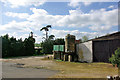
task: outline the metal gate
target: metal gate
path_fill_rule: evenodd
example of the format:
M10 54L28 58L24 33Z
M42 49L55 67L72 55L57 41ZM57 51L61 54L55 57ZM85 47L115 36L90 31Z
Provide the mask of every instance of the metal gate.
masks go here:
M114 55L114 51L119 47L120 47L120 39L117 39L113 40L105 40L93 41L93 61L96 62L109 62L109 58L110 58L113 53Z

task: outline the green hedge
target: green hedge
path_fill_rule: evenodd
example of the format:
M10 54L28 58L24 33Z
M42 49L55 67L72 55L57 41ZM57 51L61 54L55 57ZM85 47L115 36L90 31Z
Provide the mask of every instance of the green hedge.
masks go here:
M1 36L2 38L2 55L3 59L5 57L11 57L22 56L26 56L33 55L35 53L34 48L35 39L31 37L30 36L23 41L22 40L22 39L15 40L17 39L13 37L9 37L9 36L7 33L5 36Z

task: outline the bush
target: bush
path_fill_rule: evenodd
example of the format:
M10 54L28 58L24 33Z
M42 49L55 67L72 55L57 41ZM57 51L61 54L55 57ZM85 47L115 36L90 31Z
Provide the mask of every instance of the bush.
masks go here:
M117 65L118 69L118 75L120 75L120 48L119 47L116 51L115 49L115 54L113 56L113 53L111 58L109 58L109 60L113 65L113 66Z
M113 53L111 58L109 58L109 60L113 65L113 66L117 65L118 68L120 65L120 49L119 47L116 51L115 49L115 53L114 55Z

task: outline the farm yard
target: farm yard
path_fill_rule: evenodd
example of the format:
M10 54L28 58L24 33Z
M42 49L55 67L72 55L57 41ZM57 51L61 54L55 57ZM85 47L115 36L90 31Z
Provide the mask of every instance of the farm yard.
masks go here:
M66 78L92 78L102 78L107 79L108 76L120 75L118 73L119 62L120 60L119 58L120 52L120 47L119 49L120 43L120 32L118 32L104 36L94 39L83 42L75 42L77 41L75 36L73 35L67 34L67 36L65 36L65 42L64 39L58 39L52 40L46 39L43 43L42 41L41 46L38 47L34 46L35 42L34 37L33 39L33 34L31 31L31 35L23 41L14 39L14 41L13 42L13 38L9 38L8 35L4 36L3 35L4 44L3 49L3 53L7 53L3 55L3 59L0 60L3 61L2 68L3 69L2 72L3 72L2 77L5 78L53 78ZM16 50L16 45L18 48L18 50ZM9 45L9 47L7 48L5 47ZM11 43L6 43L9 41ZM16 53L18 52L19 54ZM23 52L25 53L20 53Z
M61 0L56 2L44 0L41 3L41 0L22 0L19 2L15 2L15 0L8 0L4 1L2 0L0 3L2 6L2 12L1 16L2 16L0 27L0 52L1 56L0 61L0 67L2 66L1 70L2 78L38 78L38 79L42 78L57 79L61 78L69 80L70 79L74 80L74 78L79 80L97 80L120 80L120 27L118 24L119 21L117 16L119 11L120 6L119 2L92 2L94 1L86 2L81 2L77 1L75 2L72 0L65 2Z
M57 72L52 75L48 77L50 78L106 78L106 76L111 75L116 75L118 74L118 70L117 67L113 67L112 64L106 63L87 63L71 62L67 62L66 60L66 62L58 60L52 60L50 57L49 59L45 56L33 56L29 57L24 57L12 58L4 59L1 61L8 63L24 64L25 65L21 65L21 67L27 69L27 68L38 69L38 70L40 69L44 69L56 71ZM4 70L4 66L3 69ZM4 75L4 71L3 72ZM41 71L40 73L42 73ZM23 74L22 72L21 74ZM50 72L49 74L51 74ZM28 75L27 77L29 77ZM19 76L20 78L20 75Z
M65 41L64 43L64 39L49 40L49 39L44 41L41 45L40 49L36 49L36 52L33 51L35 51L34 42L33 34L32 33L30 37L29 35L28 41L24 41L19 43L20 44L24 47L22 51L24 52L24 56L22 55L21 57L17 54L16 47L12 45L10 45L10 47L11 49L7 48L7 50L4 45L5 52L4 57L4 58L0 60L3 61L3 73L2 77L5 78L102 78L107 79L107 76L111 76L118 75L119 58L120 50L118 47L120 46L119 42L120 36L120 32L119 32L105 36L100 37L92 40L89 40L85 42L76 42L75 36L73 35L67 34L69 35L65 36ZM14 52L14 56L8 57L10 53L9 51L13 52ZM20 53L21 48L19 46L18 52ZM9 38L7 38L4 36L3 38L7 40L9 40ZM100 45L101 44L106 44L107 47ZM16 42L14 40L14 44L17 46ZM27 45L28 44L32 44L31 46ZM13 47L14 50L10 51ZM30 51L31 53L31 55L27 55L29 54ZM49 43L51 42L55 43L53 44ZM43 51L43 53L39 52L42 51ZM97 41L97 43L95 42L94 41ZM113 46L112 43L113 44L115 45ZM113 47L112 47L111 47L112 44ZM111 62L111 63L108 62L112 61ZM99 46L98 44L99 41ZM28 49L27 51L25 50ZM47 54L50 53L52 54Z

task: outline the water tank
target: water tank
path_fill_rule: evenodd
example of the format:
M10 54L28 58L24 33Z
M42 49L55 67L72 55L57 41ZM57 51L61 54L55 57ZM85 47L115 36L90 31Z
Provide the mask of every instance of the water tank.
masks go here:
M65 52L73 52L74 54L75 50L75 36L73 35L68 34L65 38Z

